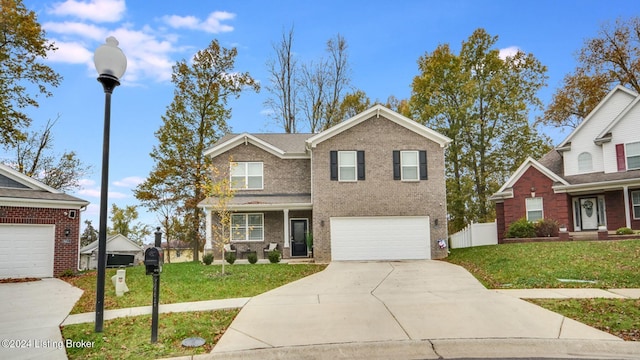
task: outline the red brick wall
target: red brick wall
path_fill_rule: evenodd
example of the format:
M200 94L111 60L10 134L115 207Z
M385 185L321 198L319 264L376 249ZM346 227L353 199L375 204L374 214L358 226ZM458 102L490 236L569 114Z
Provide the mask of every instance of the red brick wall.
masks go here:
M498 228L498 239L500 243L504 238L504 234L508 229L510 224L515 221L526 216L526 198L531 198L532 188L535 188L535 197L543 197L543 210L544 218L556 220L560 225L564 224L568 227L569 231L573 231L573 222L571 210L571 200L567 194L562 193L556 194L552 188L554 182L534 167L530 167L520 178L513 187L513 191L514 197L510 199L505 199L503 204L496 204L496 212Z
M66 270L78 271L78 259L80 228L80 211L75 209L77 215L75 219L70 219L67 215L70 209L35 208L23 207L0 206L0 223L9 224L38 224L55 225L54 263L53 276L58 276ZM71 231L67 238L64 233L67 228Z

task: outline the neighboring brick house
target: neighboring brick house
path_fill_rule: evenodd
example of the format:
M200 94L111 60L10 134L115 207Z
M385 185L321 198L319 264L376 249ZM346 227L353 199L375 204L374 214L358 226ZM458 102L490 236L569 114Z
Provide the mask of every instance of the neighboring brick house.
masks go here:
M640 228L640 95L620 85L610 92L569 136L557 147L537 161L529 157L491 198L495 202L499 242L503 240L505 232L511 223L523 217L533 221L543 218L556 220L559 224L567 227L568 231L594 231L600 229L616 230L621 227L628 227L636 230Z
M90 203L63 193L6 166L0 163L0 278L50 277L59 275L68 270L76 272L79 265L80 221L80 212Z
M308 257L305 236L313 234L313 255L317 261L348 260L426 259L447 257L447 250L440 246L446 244L447 226L444 151L451 140L436 132L380 105L377 105L323 132L316 134L231 134L224 137L204 154L212 157L215 168L231 173L230 178L238 189L229 207L232 211L232 243L240 254L247 250L255 251L262 257L262 249L270 243L277 243L285 258ZM205 250L217 249L211 229L215 220L212 211L217 199L208 198L199 205L207 211L207 238Z

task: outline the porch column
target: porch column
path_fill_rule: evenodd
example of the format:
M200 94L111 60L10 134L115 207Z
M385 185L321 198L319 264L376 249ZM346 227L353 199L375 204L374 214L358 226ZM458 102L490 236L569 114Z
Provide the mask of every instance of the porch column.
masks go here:
M212 219L213 213L212 209L210 209L204 208L205 211L206 235L204 247L205 252L207 252L207 250L211 250L213 249L212 238Z
M284 217L284 248L289 248L290 246L289 225L288 227L289 221L289 209L283 209Z
M627 228L631 228L631 215L629 205L629 197L628 186L624 184L623 189L623 194L624 204L625 216L626 226Z

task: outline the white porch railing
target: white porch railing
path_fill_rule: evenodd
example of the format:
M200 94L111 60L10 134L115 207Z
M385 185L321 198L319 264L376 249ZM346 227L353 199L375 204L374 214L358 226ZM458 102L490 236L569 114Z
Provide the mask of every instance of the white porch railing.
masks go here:
M497 228L496 221L489 223L473 223L469 225L462 230L450 236L451 240L450 247L453 249L489 245L494 245L498 243Z

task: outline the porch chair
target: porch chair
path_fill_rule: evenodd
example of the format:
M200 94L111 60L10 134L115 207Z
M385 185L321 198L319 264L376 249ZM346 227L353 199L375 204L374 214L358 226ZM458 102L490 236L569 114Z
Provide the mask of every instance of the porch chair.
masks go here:
M224 249L225 253L233 253L237 255L237 249L230 244L224 244Z
M263 249L264 253L264 258L267 258L270 251L277 250L278 244L273 242L269 244L268 247L267 247Z

